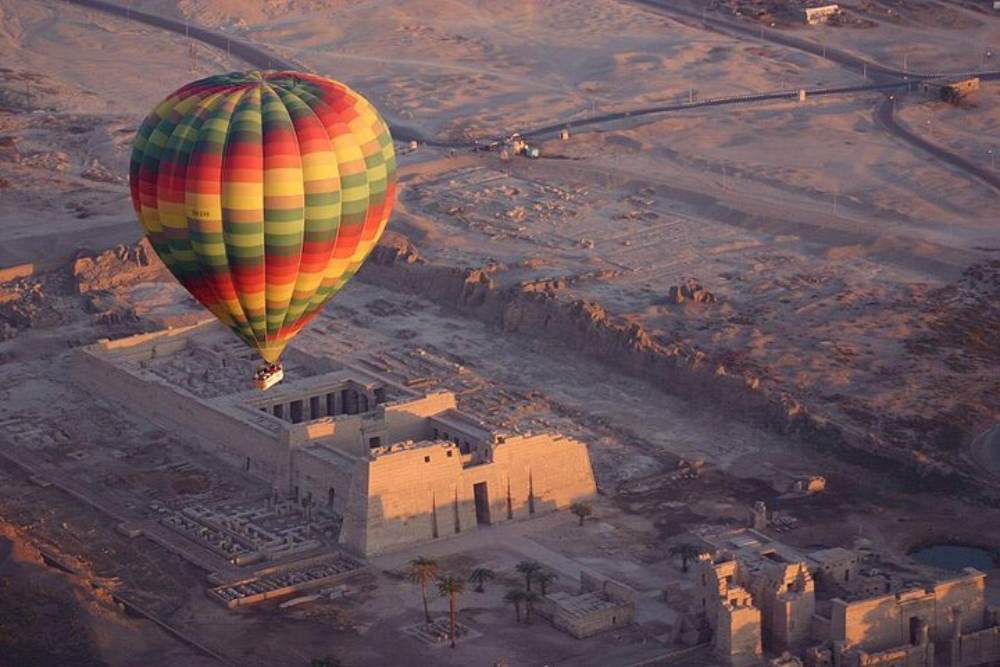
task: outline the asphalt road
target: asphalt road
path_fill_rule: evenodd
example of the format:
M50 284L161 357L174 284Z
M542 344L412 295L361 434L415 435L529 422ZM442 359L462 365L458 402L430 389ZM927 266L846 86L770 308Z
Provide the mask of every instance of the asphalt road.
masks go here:
M907 81L939 77L942 73L920 73L906 72L861 58L842 50L832 48L764 27L722 18L671 4L665 0L630 0L635 3L653 8L666 14L700 20L705 26L724 32L760 39L820 56L858 73L866 73L873 83L854 86L824 87L806 90L808 96L826 96L895 89L898 97ZM152 13L132 9L104 0L66 0L75 4L112 14L184 35L228 52L261 69L309 70L308 66L279 56L265 48L222 33ZM577 129L596 126L615 121L700 108L754 103L763 101L798 98L798 91L777 91L766 93L715 98L686 103L651 106L581 118L522 131L523 137L539 139L553 136L563 129ZM995 173L918 136L895 121L893 98L887 97L875 109L876 122L899 138L1000 191L1000 180ZM389 129L396 140L452 149L474 149L478 145L471 141L444 141L425 136L412 128L394 122ZM1000 79L1000 70L982 73L964 72L950 74L954 76L976 75L983 79Z
M895 96L886 96L876 107L873 114L876 123L887 131L945 163L953 166L976 178L994 189L1000 194L1000 175L985 165L979 165L962 156L944 149L940 146L924 139L904 126L898 123L895 117Z

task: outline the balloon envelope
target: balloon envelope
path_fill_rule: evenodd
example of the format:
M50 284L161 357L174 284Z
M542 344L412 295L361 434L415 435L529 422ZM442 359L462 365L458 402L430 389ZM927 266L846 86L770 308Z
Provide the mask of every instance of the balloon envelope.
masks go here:
M195 81L174 92L149 114L136 135L130 165L130 188L135 211L154 249L175 277L200 302L267 361L276 361L287 343L356 272L388 224L395 193L395 155L389 129L372 104L343 84L311 74L287 71L228 73Z

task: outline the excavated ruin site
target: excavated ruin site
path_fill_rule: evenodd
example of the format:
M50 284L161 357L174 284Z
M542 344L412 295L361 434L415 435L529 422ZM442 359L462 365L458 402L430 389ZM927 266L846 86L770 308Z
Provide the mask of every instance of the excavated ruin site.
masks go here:
M975 0L842 2L833 21L809 26L801 16L810 2L560 0L556 2L133 0L102 9L83 2L0 0L0 665L304 665L328 655L342 665L818 665L837 640L829 619L837 601L932 588L948 578L971 576L980 615L955 631L980 647L995 637L1000 588L1000 172L1000 13ZM377 105L397 138L399 197L387 231L361 272L292 343L274 404L258 401L249 383L254 356L181 288L142 237L128 197L128 159L135 128L152 105L189 80L231 70L264 69L269 58L345 81ZM813 566L825 629L784 657L766 625L762 650L720 644L721 631L698 607L698 572L723 572L726 558L750 559L744 586L759 598L757 560L782 560ZM469 582L459 599L457 648L446 643L448 599L430 590L431 625L406 567L418 555L436 559L440 572L467 578L478 567L496 575L480 593ZM942 612L899 642L860 636L852 646L892 665L888 649L914 654L926 629L940 665L999 664L963 656ZM555 575L529 624L504 596L525 582L516 565L528 558ZM943 545L982 550L985 580L918 559L913 553ZM823 565L843 551L864 590L824 585ZM973 76L979 88L957 101L942 100L943 88ZM518 131L541 155L511 155L507 138ZM711 558L682 564L677 547L694 544ZM249 435L227 438L227 418L239 419ZM413 492L379 496L375 480ZM573 501L587 501L593 514L577 521ZM420 473L430 458L452 472ZM454 487L424 503L423 488ZM154 26L135 13L172 20Z

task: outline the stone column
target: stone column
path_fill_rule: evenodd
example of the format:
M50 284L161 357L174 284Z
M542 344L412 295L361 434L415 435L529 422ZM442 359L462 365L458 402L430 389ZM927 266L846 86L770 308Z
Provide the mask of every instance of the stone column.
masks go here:
M845 667L844 655L846 642L841 640L833 642L832 647L832 655L833 667Z

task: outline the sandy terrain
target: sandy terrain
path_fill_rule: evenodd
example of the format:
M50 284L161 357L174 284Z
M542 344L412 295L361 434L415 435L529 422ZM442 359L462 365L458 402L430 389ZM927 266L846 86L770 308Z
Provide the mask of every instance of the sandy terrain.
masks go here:
M291 3L291 13L270 10L244 13L236 25L232 20L235 10L222 3L182 2L174 13L248 37L364 91L390 119L442 137L493 136L500 132L653 102L722 95L852 81L856 78L815 57L776 47L748 45L726 37L699 30L615 0L526 3L503 4L458 1L426 3L391 1L331 4L319 10L316 3ZM168 3L146 2L135 5L156 8Z
M150 623L131 619L121 613L113 597L119 582L96 576L91 572L69 573L64 568L82 566L50 548L43 552L34 545L37 534L30 539L11 524L4 522L0 524L0 572L3 594L0 606L0 663L12 665L75 664L88 667L114 664L185 665L199 666L211 663L185 647L175 645L174 640ZM5 476L5 483L13 481Z
M793 1L770 3L787 7L781 27L816 43L844 49L884 65L914 72L947 72L975 70L983 66L996 70L1000 65L997 61L997 45L1000 41L1000 22L987 8L986 4L964 0L847 0L838 4L847 11L848 20L844 24L805 26L792 10L803 3ZM734 18L731 9L741 0L728 0L717 13L728 18ZM691 0L688 5L700 9L710 3L704 0ZM744 20L752 20L748 11Z
M136 239L126 184L129 153L135 126L158 99L190 79L217 70L237 67L237 63L206 47L189 44L179 37L58 2L24 2L5 0L0 3L0 98L3 107L20 113L0 113L0 133L16 142L0 149L0 196L3 202L0 217L0 265L64 260L79 245L101 249L124 239ZM128 53L128 67L121 67L123 53ZM41 229L36 221L44 215L45 226Z

